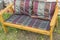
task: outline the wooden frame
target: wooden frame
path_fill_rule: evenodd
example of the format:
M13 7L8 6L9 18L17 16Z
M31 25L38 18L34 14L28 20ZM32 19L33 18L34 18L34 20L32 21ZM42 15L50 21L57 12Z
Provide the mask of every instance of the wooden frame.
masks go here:
M24 25L20 25L9 23L5 22L2 16L3 13L8 11L9 10L11 12L13 12L13 7L12 9L13 4L10 4L10 5L5 8L5 9L0 12L0 20L2 24L3 30L4 28L5 33L7 33L7 27L6 26L12 27L20 29L29 31L37 33L46 35L50 36L50 40L53 40L52 35L53 37L53 30L57 22L58 25L58 17L57 19L58 15L58 6L56 5L55 11L51 21L50 24L50 30L49 31L45 30L35 29L37 28L26 27L28 26L24 27Z

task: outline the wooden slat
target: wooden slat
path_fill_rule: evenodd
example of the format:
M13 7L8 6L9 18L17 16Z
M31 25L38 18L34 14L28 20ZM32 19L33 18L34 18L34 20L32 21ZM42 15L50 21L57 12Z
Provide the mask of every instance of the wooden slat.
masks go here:
M4 26L5 25L16 28L29 31L41 34L50 35L50 32L45 30L42 30L30 27L22 25L18 25L10 23L4 22Z

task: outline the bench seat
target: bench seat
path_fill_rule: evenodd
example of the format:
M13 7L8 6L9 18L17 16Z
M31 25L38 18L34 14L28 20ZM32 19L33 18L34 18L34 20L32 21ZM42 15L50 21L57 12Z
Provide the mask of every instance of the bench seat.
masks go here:
M14 15L10 15L12 16L10 17L6 20L4 21L9 22L15 24L22 25L34 28L45 30L49 30L50 28L50 24L49 26L50 21L46 20L39 19L30 17L31 16L25 15L20 15L12 14Z

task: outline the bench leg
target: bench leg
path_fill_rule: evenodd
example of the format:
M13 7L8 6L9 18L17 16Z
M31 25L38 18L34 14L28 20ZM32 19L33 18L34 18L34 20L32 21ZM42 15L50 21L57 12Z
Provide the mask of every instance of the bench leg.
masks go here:
M8 32L6 27L4 27L6 26L2 24L2 28L3 28L5 33L7 33Z
M50 40L53 40L52 35L53 37L52 33L50 36Z
M4 20L1 14L0 16L0 21L2 25L2 29L3 28L5 33L7 33L7 29L4 24Z

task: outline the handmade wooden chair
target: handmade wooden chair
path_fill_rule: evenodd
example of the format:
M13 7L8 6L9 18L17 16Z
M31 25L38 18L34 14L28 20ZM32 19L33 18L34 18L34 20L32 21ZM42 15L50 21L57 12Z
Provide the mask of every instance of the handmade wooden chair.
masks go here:
M58 13L58 9L57 4L58 0L57 2L48 2L35 0L31 1L33 0L15 0L14 4L15 5L11 4L5 8L5 9L0 12L0 20L2 24L3 30L4 28L5 33L7 33L7 27L6 26L12 27L24 30L33 32L46 35L50 36L50 40L54 40L52 38L53 32L55 25L59 24L58 23L58 19L57 21L58 15L57 17ZM2 15L4 14L2 13L11 13L12 14L8 19L4 20ZM11 7L14 6L14 8Z

